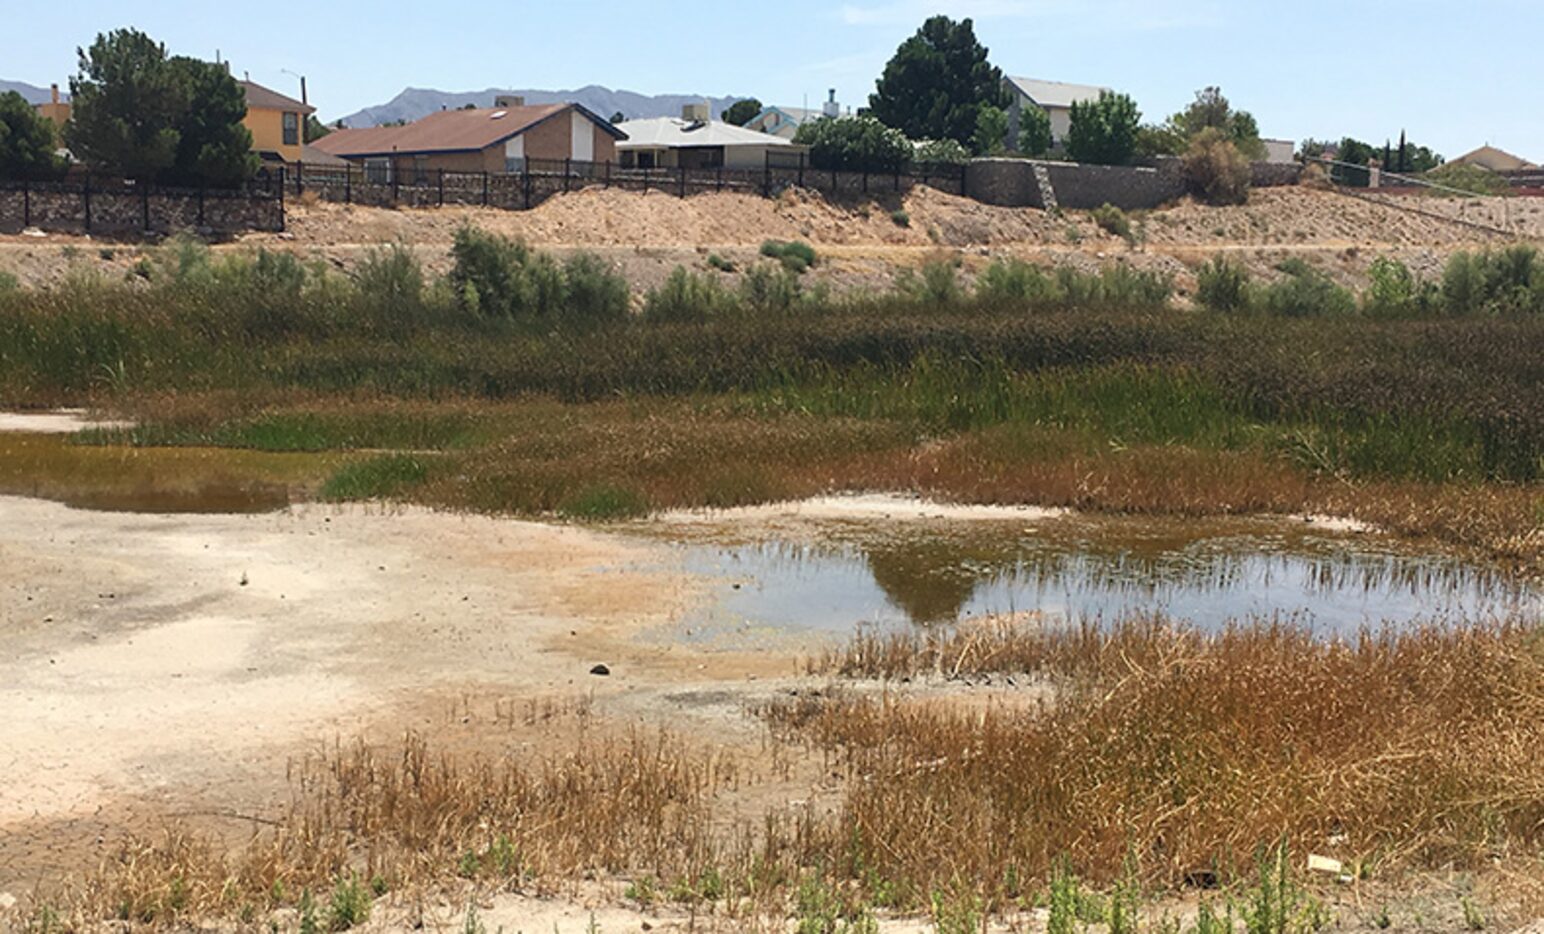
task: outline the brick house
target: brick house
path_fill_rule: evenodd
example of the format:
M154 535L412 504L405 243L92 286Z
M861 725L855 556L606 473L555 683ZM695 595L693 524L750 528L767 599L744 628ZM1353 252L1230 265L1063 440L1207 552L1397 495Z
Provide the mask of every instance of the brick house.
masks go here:
M362 165L380 178L413 178L428 171L485 172L519 171L527 160L573 160L577 162L616 162L616 143L627 136L598 115L577 103L527 106L517 99L501 99L496 107L440 111L407 125L337 130L311 144L318 151Z

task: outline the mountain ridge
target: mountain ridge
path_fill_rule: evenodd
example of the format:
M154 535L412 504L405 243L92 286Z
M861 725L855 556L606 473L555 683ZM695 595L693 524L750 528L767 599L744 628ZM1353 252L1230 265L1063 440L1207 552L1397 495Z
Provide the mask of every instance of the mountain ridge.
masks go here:
M385 103L366 107L338 119L347 127L365 127L400 121L413 121L443 109L455 109L471 104L481 107L492 106L496 95L523 96L529 104L578 103L603 117L620 112L628 119L668 116L679 116L683 105L708 101L715 117L742 97L681 94L647 95L622 89L610 89L598 84L571 90L516 89L489 88L478 91L442 91L437 89L408 87Z

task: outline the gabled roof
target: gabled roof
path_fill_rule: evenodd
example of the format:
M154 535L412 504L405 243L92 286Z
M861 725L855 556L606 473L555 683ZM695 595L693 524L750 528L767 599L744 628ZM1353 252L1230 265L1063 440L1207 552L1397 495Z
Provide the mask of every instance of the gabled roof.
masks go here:
M309 115L315 112L315 108L248 80L237 81L244 92L248 108L294 111Z
M618 139L627 138L619 129L579 104L551 104L529 106L438 111L408 125L337 130L314 142L315 148L331 155L354 158L377 155L479 151L519 135L548 120L574 109Z
M1449 161L1453 163L1479 165L1489 167L1498 167L1504 170L1519 169L1534 169L1538 166L1520 157L1488 144Z
M708 146L792 146L790 142L783 138L717 121L692 122L677 118L666 117L631 121L620 124L618 128L626 134L626 142L618 145L618 149L657 148L682 148Z
M1021 77L1009 77L1005 80L1020 93L1041 107L1054 107L1067 108L1076 102L1088 102L1097 100L1102 92L1112 90L1104 87L1072 84Z

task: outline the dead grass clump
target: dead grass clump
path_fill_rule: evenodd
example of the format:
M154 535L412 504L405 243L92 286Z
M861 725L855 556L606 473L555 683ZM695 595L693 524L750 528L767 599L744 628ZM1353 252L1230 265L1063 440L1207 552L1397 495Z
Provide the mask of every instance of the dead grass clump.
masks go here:
M941 668L970 672L1029 670L1055 676L1055 701L1036 709L959 710L936 702L835 698L772 710L775 722L847 754L851 784L841 820L866 871L924 893L955 878L980 879L989 897L1007 895L1000 880L1044 878L1060 855L1097 883L1113 882L1132 851L1153 881L1176 886L1194 872L1246 873L1251 854L1285 836L1314 851L1379 867L1477 866L1534 852L1544 837L1544 692L1544 645L1537 630L1518 626L1369 634L1351 642L1324 642L1293 626L1259 626L1208 635L1147 622L1100 634L1085 630L996 632L919 642L868 643L831 662L835 669L901 673Z

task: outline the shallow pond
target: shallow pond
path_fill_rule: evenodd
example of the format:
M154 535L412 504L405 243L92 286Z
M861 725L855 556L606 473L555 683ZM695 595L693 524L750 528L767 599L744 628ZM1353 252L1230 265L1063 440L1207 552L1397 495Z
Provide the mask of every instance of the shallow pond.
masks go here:
M1156 612L1213 629L1235 619L1286 618L1327 634L1428 620L1470 621L1544 610L1544 593L1487 565L1467 562L1456 556L1422 552L1374 535L1325 531L1301 520L1193 520L1065 517L1029 522L845 522L812 524L801 530L780 528L770 535L697 530L675 541L676 555L685 571L705 581L712 597L682 619L680 636L702 640L758 632L818 631L846 635L862 624L882 628L946 624L971 616L1031 612L1067 619L1106 619Z

